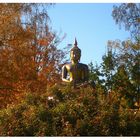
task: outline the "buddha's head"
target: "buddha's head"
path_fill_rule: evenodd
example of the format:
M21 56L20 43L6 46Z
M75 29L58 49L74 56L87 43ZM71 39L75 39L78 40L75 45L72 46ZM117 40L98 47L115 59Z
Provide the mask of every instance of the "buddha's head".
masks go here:
M77 44L77 40L75 38L75 42L73 47L70 51L70 58L73 63L78 63L80 60L81 55L81 51L78 47Z

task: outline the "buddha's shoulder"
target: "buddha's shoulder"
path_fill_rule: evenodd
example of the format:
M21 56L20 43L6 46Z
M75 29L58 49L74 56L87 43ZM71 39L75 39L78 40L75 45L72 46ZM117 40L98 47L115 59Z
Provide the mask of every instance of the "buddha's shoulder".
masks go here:
M68 68L66 67L71 67L73 65L70 63L66 63L68 64L63 65L63 69L64 67Z
M79 65L85 68L87 68L89 67L85 64L81 63L79 63Z

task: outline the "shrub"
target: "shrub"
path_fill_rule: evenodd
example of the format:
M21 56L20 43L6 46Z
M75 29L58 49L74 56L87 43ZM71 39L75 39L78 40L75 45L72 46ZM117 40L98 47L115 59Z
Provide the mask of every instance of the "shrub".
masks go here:
M19 104L12 105L7 108L0 111L0 135L3 136L136 136L140 135L139 131L140 123L139 124L140 118L140 114L137 110L135 111L128 109L126 102L125 104L125 99L118 96L118 93L112 91L106 95L103 93L101 89L96 89L96 91L90 87L75 89L72 88L71 85L66 86L62 85L55 85L47 90L47 92L42 94L36 93L27 93L23 101Z

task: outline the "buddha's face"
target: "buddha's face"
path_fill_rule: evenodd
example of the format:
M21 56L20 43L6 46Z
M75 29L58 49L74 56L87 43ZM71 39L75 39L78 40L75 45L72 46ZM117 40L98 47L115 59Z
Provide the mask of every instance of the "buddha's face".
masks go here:
M81 54L82 53L76 50L74 50L70 52L70 57L72 62L77 63L80 61Z

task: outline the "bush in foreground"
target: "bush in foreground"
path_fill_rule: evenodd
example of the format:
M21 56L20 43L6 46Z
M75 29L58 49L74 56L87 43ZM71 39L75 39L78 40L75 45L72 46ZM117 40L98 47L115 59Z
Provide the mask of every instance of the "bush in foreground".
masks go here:
M136 110L132 110L128 108L125 102L125 99L119 97L117 93L113 92L113 91L107 95L103 94L101 89L97 87L96 91L90 87L83 88L77 89L73 89L70 85L66 86L56 86L49 88L46 93L40 95L39 93L26 93L24 100L19 104L15 105L11 105L6 109L0 110L0 135L3 136L139 136L140 134L139 130L140 124L140 113Z

